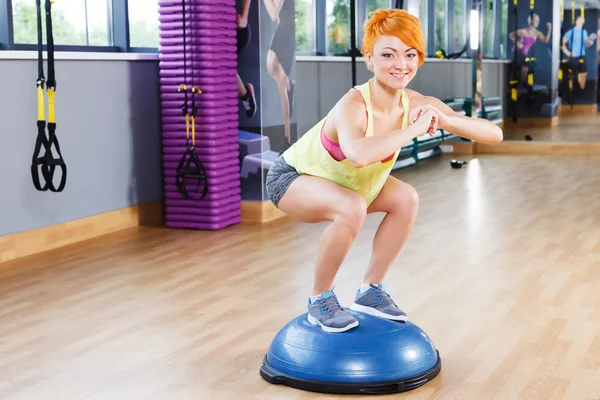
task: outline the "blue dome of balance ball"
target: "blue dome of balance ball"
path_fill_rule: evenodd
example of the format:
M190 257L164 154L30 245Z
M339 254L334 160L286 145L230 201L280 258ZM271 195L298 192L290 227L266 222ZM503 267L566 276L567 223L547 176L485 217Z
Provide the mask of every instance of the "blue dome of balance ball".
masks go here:
M274 384L281 384L300 389L319 392L344 394L391 393L407 391L421 386L436 377L441 369L441 360L438 352L429 338L419 327L410 322L396 322L349 310L359 320L359 326L343 333L329 333L308 322L306 313L292 320L278 332L270 347L260 371L261 376L267 381Z

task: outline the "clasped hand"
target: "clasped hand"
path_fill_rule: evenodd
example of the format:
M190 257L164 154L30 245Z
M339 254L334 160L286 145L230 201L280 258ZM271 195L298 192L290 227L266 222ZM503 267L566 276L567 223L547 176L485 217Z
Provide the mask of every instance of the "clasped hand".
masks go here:
M428 133L431 136L433 136L438 128L438 126L445 122L446 116L433 106L429 105L425 105L416 107L410 112L409 119L409 124L411 125L420 124L423 128L423 132L420 136Z

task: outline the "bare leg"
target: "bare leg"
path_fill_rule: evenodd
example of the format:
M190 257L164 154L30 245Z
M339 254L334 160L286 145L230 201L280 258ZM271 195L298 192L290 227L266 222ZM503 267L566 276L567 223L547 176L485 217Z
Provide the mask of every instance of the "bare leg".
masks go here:
M288 96L288 92L291 88L289 79L278 60L276 53L272 50L269 50L267 57L267 69L271 77L277 82L282 108L284 124L285 136L288 142L291 143L290 112L290 106Z
M236 74L237 80L238 91L239 97L243 97L247 94L247 90L239 74Z
M418 212L418 194L412 186L390 176L387 180L380 194L368 208L368 213L381 212L387 213L380 225L373 240L373 251L369 266L365 274L363 283L382 283L387 273L412 231Z
M527 66L523 66L521 72L521 79L522 83L524 86L528 86L528 78L527 80L528 70L529 69Z
M583 91L585 88L585 87L587 79L587 72L582 72L584 73L579 73L578 76L579 85Z
M313 223L325 221L332 221L322 234L314 272L314 282L312 295L316 295L332 289L334 284L335 277L353 242L363 225L367 210L366 203L361 196L333 182L321 178L304 175L295 180L281 199L278 205L281 210L293 218L302 222Z

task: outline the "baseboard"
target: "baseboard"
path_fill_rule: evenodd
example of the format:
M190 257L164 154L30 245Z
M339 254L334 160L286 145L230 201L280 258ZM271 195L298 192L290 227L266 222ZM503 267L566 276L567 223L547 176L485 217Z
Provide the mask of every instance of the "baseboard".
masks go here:
M510 130L515 129L535 127L549 127L558 126L559 122L559 116L555 116L550 118L518 118L516 123L510 118L505 118L502 123L502 129Z
M558 110L559 114L573 114L571 113L580 114L598 114L598 108L597 104L581 104L573 105L573 108L569 105L563 105L565 104L559 106Z
M62 223L17 233L0 237L0 263L9 261L43 252L133 227L140 226L164 226L163 200L158 200L141 204Z
M560 155L575 155L600 154L600 143L588 142L543 142L539 141L535 142L531 141L504 141L500 143L492 145L480 143L476 143L474 153L481 154L537 154Z
M241 207L242 217L242 222L257 222L264 223L284 217L284 213L275 207L271 201L242 201Z
M470 142L448 141L450 142L441 142L440 146L443 152L451 153L459 155L470 155L475 153L475 147L476 143Z

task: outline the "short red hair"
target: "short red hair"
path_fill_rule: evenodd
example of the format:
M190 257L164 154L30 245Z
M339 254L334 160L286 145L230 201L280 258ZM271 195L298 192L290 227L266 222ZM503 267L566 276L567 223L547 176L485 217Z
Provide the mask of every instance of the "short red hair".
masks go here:
M364 22L364 34L361 52L364 57L366 50L373 54L373 48L376 41L381 35L390 36L395 36L408 46L415 48L418 54L419 66L424 62L425 54L425 42L418 18L409 13L405 10L399 9L379 9L370 13L370 17Z

